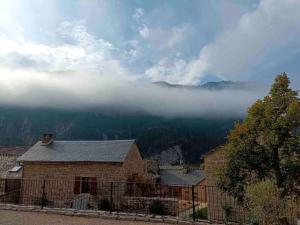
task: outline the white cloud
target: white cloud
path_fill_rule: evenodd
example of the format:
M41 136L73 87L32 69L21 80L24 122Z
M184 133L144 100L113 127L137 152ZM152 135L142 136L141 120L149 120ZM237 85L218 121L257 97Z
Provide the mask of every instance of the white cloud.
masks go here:
M143 8L136 8L134 14L133 13L132 17L134 20L138 20L142 18L143 17L145 13Z
M0 35L0 57L1 61L0 66L4 68L8 67L13 68L29 68L35 70L52 72L63 71L78 71L93 72L102 75L106 75L120 77L128 79L135 79L133 75L126 70L114 54L119 50L109 42L102 39L98 39L94 35L87 32L86 28L82 22L63 22L58 30L59 34L65 38L69 38L69 43L65 42L61 44L53 45L40 44L26 39L22 34L13 39L3 35Z
M144 23L143 26L139 29L139 33L142 37L146 39L147 38L148 38L150 33L148 28Z
M197 84L199 80L194 74L200 74L207 69L207 65L205 64L205 60L195 60L188 62L184 60L179 58L172 59L164 58L148 69L145 72L146 77L153 81L165 81L174 84L181 84L185 85L192 84Z
M184 60L180 59L171 60L167 58L162 58L157 64L146 71L145 74L149 79L155 82L160 81L165 81L172 84L176 84L181 83L182 79L182 75L185 71L185 67L187 66L186 62Z
M182 25L184 26L173 27L171 30L171 34L167 44L168 47L172 47L178 43L182 42L189 33L192 32L190 26L186 25Z
M27 70L5 69L0 68L0 74L5 74L5 76L0 76L0 104L33 107L44 107L83 110L100 110L104 107L108 107L121 110L124 112L141 112L154 115L167 116L208 116L212 117L219 116L236 116L244 115L247 106L261 96L262 92L236 91L216 91L216 92L163 87L158 85L133 82L108 76L100 76L96 74L88 73L53 73L39 72Z
M234 28L223 33L213 42L208 44L201 49L198 58L186 63L185 68L181 68L179 71L175 68L172 69L172 65L176 64L176 61L170 64L164 69L159 65L155 65L147 70L148 74L151 70L151 77L162 77L163 80L177 80L181 83L185 83L196 84L206 73L214 74L224 79L241 79L248 75L251 75L251 71L272 61L274 57L280 58L284 57L300 45L300 0L284 0L280 1L274 0L262 0L254 11L244 14L238 23Z

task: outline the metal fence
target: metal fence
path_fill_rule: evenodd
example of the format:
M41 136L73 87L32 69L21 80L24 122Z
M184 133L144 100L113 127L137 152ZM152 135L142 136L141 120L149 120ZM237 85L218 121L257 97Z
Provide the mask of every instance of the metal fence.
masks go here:
M73 180L13 179L0 179L0 203L10 203L24 205L36 205L41 207L60 208L70 208L82 210L102 210L112 212L124 212L140 214L150 214L176 216L183 220L207 220L211 221L244 223L246 219L246 212L235 200L216 187L199 185L193 186L166 185L150 183L109 182L100 182L95 178L79 177ZM291 221L300 215L300 206L296 203L288 213Z

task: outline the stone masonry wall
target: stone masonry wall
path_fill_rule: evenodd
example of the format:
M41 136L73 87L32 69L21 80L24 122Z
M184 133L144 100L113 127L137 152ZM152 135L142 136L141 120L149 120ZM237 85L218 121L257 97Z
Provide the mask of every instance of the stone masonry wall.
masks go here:
M204 160L204 168L207 173L207 190L208 214L210 220L216 220L220 221L224 220L225 215L224 214L224 207L227 206L231 207L231 216L230 218L234 221L239 221L243 215L243 209L237 206L237 204L234 199L230 197L222 191L217 187L217 180L216 173L219 168L225 164L225 150L223 146L222 146L217 149L212 151L205 155Z
M143 179L146 179L146 164L143 160L136 144L133 144L133 145L126 158L123 164L122 168L125 172L127 177L134 175L136 175Z
M136 145L133 145L123 163L114 163L88 162L84 163L76 162L55 163L39 162L24 162L23 175L22 196L24 204L33 204L42 198L43 180L46 180L45 187L45 195L50 204L54 204L59 207L69 206L75 197L74 193L75 177L96 177L97 181L97 194L107 198L110 192L110 182L126 182L129 176L136 174L140 177L145 177L145 164L141 157ZM125 192L125 188L118 188L118 194L121 195Z
M12 167L16 165L16 160L19 156L20 155L4 154L0 154L0 178L5 178L7 176L8 170L12 168Z

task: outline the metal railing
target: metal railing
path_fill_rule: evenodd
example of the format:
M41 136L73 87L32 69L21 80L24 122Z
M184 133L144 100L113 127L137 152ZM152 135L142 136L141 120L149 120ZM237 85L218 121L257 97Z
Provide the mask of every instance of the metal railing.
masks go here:
M246 217L246 211L231 197L216 187L212 186L198 185L193 186L165 185L153 183L111 182L104 182L100 181L95 178L82 177L78 177L74 180L26 179L0 179L0 203L11 203L21 205L33 205L52 208L71 208L81 210L99 210L113 212L122 212L151 215L149 214L174 216L184 220L207 220L211 221L245 223ZM300 206L296 203L287 214L291 221L300 215Z

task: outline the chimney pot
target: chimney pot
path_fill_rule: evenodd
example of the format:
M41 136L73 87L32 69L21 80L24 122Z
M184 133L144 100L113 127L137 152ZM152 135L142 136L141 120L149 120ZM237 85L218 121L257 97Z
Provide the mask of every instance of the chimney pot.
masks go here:
M44 133L42 139L42 145L48 145L52 143L53 141L53 135L50 133Z

